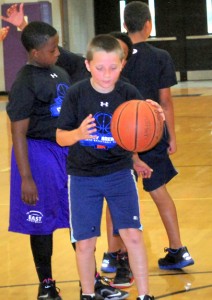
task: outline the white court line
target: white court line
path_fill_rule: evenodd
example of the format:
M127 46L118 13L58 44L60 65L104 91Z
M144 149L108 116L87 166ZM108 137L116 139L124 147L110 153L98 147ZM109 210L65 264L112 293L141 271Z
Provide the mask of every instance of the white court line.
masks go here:
M0 170L1 173L10 171L10 167L8 167L6 168Z
M194 198L190 197L192 198L173 198L174 201L185 201L183 200L189 201L187 200L192 201L207 200L212 200L212 197L206 198L208 197L202 198ZM145 198L147 199L143 199L142 197L140 197L140 201L147 201L145 202L153 201L150 197L150 199Z

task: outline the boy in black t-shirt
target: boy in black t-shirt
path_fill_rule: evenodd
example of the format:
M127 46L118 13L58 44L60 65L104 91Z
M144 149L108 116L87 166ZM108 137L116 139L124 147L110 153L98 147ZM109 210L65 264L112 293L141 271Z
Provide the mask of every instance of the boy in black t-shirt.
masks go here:
M144 188L151 196L157 207L168 236L169 244L169 248L165 248L166 256L158 260L159 268L169 270L181 269L187 266L195 264L187 249L181 242L180 232L176 208L173 200L167 190L166 185L177 173L170 159L170 155L175 153L177 149L174 121L174 111L170 87L177 83L174 65L171 56L167 51L154 47L146 42L151 32L152 26L151 17L148 5L139 1L134 1L127 4L124 11L124 21L126 30L133 43L134 53L126 65L123 73L137 89L141 92L145 99L149 98L154 100L159 103L164 110L166 120L164 134L159 144L149 151L143 153L139 153L139 157L153 169L153 173L150 179L143 179Z
M152 177L143 179L144 190L149 192L158 209L169 239L169 248L165 248L166 256L158 260L159 268L169 270L180 269L195 263L187 249L181 242L179 224L175 205L173 200L167 190L166 185L177 173L171 161L169 156L176 152L176 139L174 125L174 113L170 87L177 83L176 78L174 65L170 55L167 51L157 48L147 43L147 40L151 32L152 26L151 16L148 5L140 1L132 1L126 5L124 12L124 21L127 32L133 43L133 53L124 68L122 74L125 77L141 92L145 99L152 99L158 102L164 110L166 118L166 128L161 142L151 150L143 153L139 153L139 157L153 169ZM106 254L108 258L106 269L110 272L110 266L116 268L116 262L113 257L117 255L115 251L120 249L119 237L114 237L109 240L113 253ZM118 269L113 285L120 287L130 283L127 278L128 270L119 274ZM107 222L107 227L111 226L112 222L108 217Z
M9 102L7 106L7 112L11 121L13 147L11 163L10 208L10 219L9 230L30 235L31 247L36 268L40 283L37 300L45 298L58 300L62 299L59 294L52 276L51 260L53 244L53 233L56 229L69 227L68 215L67 186L67 177L65 167L65 161L67 154L67 148L58 146L55 139L56 124L64 97L70 85L69 75L61 68L55 65L59 55L58 44L59 37L56 30L51 26L43 22L33 22L26 26L21 36L22 43L28 53L28 62L19 72L9 94Z
M126 5L124 12L124 21L126 30L133 43L134 53L126 65L123 71L123 75L127 77L132 84L135 85L145 98L149 98L158 102L163 107L166 120L166 128L162 140L152 150L139 154L140 159L147 163L154 170L150 179L143 179L144 189L150 194L157 207L168 236L169 244L169 248L165 248L166 256L158 260L159 268L169 270L181 269L187 266L194 264L194 261L188 252L187 247L183 246L181 239L176 208L173 200L167 190L166 185L177 173L171 161L170 156L176 152L177 148L174 121L174 112L170 87L177 83L176 78L174 65L171 56L167 51L154 47L146 42L151 32L152 26L151 16L148 5L139 1L134 1Z
M99 35L92 40L88 48L86 63L87 68L91 73L91 78L78 83L71 87L63 103L56 133L57 142L62 146L69 146L69 151L67 163L67 171L69 175L70 197L69 196L70 206L71 236L72 242L76 242L76 255L79 275L82 288L81 300L95 299L94 286L92 275L95 271L95 261L94 252L97 238L100 234L100 227L103 199L105 198L109 206L114 226L119 232L128 250L130 264L135 280L139 296L137 300L153 300L154 296L149 296L147 260L140 221L139 202L134 174L132 170L134 161L134 168L146 177L151 176L151 169L144 163L139 160L137 154L126 151L116 144L110 132L110 123L113 112L123 102L132 99L141 99L141 96L135 87L123 81L118 80L122 69L123 52L117 40L109 35Z

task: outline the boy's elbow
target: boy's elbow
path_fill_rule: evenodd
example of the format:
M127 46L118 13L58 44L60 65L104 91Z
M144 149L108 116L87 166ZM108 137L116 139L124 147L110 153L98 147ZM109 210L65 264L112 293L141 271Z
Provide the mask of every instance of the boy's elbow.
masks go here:
M61 137L61 132L58 128L56 131L56 142L61 146L65 146L63 142L63 139Z

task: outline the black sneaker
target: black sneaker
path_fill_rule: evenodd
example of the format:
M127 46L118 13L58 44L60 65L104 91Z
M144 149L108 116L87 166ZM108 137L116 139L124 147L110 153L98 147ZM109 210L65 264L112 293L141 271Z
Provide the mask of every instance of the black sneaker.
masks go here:
M59 294L60 289L55 286L55 281L51 279L45 279L41 284L40 282L38 293L37 299L54 300L62 300L62 299Z
M117 259L118 251L116 252L112 252L104 253L102 261L101 270L102 272L109 273L115 273L117 269L118 260Z
M173 250L169 248L165 248L164 251L164 252L168 252L168 253L165 257L158 260L158 264L160 269L169 270L181 269L190 265L194 265L194 261L190 255L186 247L182 247L178 249L173 251Z
M132 286L134 282L133 274L132 273L129 265L128 254L126 253L119 253L118 256L118 261L119 265L118 265L115 277L112 283L111 282L111 286L121 288L126 288Z
M144 300L154 300L155 299L154 296L145 295L143 299ZM137 299L138 300L140 300L139 296Z
M129 295L129 293L122 291L111 286L110 285L110 280L105 277L101 277L98 273L96 277L95 290L96 300L112 300L110 299L117 300L126 299Z
M88 295L81 295L81 300L96 300L96 298Z

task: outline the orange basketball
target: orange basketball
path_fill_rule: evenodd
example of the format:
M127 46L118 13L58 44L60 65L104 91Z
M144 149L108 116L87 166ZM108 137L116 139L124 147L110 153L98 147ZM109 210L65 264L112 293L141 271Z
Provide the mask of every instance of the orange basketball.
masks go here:
M113 137L119 146L129 151L138 152L143 152L148 150L154 147L160 140L162 138L164 122L161 116L156 107L149 103L145 101L139 100L130 100L120 105L114 112L112 116L111 125L111 132Z

